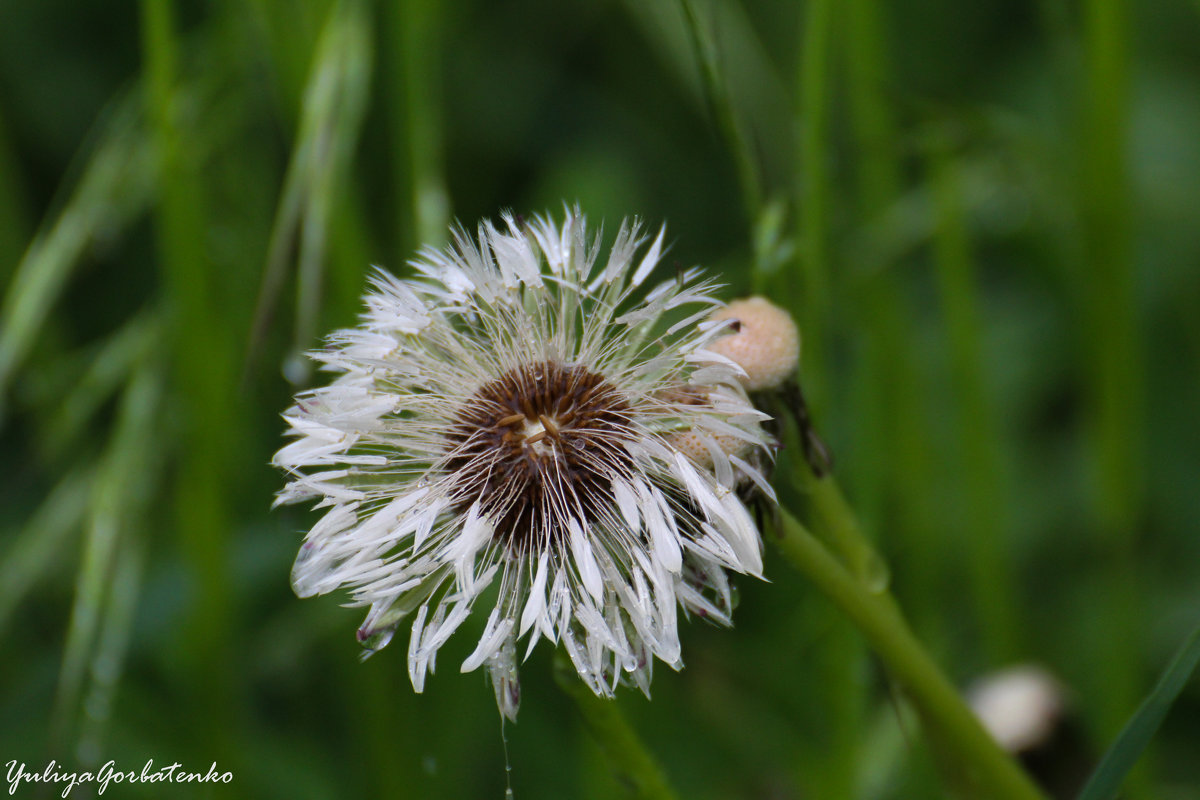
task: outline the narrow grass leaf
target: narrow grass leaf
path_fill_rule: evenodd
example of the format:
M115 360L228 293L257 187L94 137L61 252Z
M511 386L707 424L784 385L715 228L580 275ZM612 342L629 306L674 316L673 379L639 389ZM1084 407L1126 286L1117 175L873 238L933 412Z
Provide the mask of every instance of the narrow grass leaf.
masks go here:
M983 326L960 167L952 155L940 151L932 156L931 181L937 201L939 221L933 243L939 298L945 320L951 375L956 390L955 438L961 445L964 484L969 504L965 533L977 612L982 629L989 631L983 644L990 663L1002 663L1017 655L1016 599L1005 542L1010 531L1009 514L1010 502L1006 502L997 415L989 399L982 334ZM933 145L941 150L949 142L939 142Z
M402 133L397 152L407 153L407 159L398 159L397 187L408 185L412 205L411 220L403 219L402 229L411 227L416 239L410 246L439 244L445 239L450 207L449 193L445 184L443 146L444 139L438 75L440 70L442 35L441 28L447 11L436 4L409 1L395 4L392 41L400 59L401 95L393 105L398 112L396 130Z
M744 124L733 101L717 36L717 29L713 19L715 8L698 8L698 0L681 0L683 10L696 59L700 65L707 104L711 115L726 139L736 166L746 218L753 224L759 218L763 192L760 169Z
M1127 775L1141 756L1165 718L1170 708L1189 681L1200 662L1200 627L1197 627L1179 649L1153 689L1123 729L1103 758L1079 796L1077 800L1109 800L1116 795Z
M115 576L113 566L122 537L130 531L132 517L148 493L153 449L161 445L155 436L162 385L156 369L148 366L136 372L123 395L116 428L96 473L89 499L83 556L78 573L74 603L68 628L56 700L53 725L54 740L62 746L75 726L80 694L88 665L95 655L103 609L111 593Z
M155 179L156 163L154 149L140 118L134 96L119 100L113 113L103 123L98 142L89 156L79 180L58 214L47 219L26 251L0 306L0 398L33 344L48 313L90 244L101 236L110 237L123 229L146 208Z
M144 531L139 514L135 513L116 556L109 595L91 665L89 686L84 696L84 709L77 751L84 764L97 764L101 757L104 733L110 718L131 635L137 602L141 590L144 560ZM154 475L156 470L147 470L148 475Z
M315 331L331 216L337 192L347 180L365 109L371 70L370 22L364 7L360 2L335 3L320 37L303 98L300 125L273 226L265 271L257 304L246 366L250 367L269 328L285 280L293 249L298 249L298 305L294 339L298 350L310 345ZM303 374L288 376L302 383Z
M42 503L24 529L17 535L0 560L0 635L4 631L11 615L26 594L40 578L61 564L64 551L83 519L90 493L91 468L78 466L64 476Z
M75 385L53 412L46 430L45 449L51 458L57 457L76 442L100 407L123 385L131 371L142 361L160 335L157 316L147 311L128 320L119 330L109 336L95 351Z
M559 688L573 700L584 724L604 753L620 781L629 788L631 796L647 800L673 800L676 796L666 780L661 768L642 740L624 717L615 701L597 697L578 677L561 648L555 656L554 676Z
M371 71L371 46L370 23L365 6L359 1L336 4L327 30L320 41L308 94L305 100L301 135L311 137L301 145L308 152L310 181L305 199L305 210L299 250L297 313L294 343L297 349L309 347L315 335L332 213L339 190L349 183L349 172L365 110Z
M832 149L830 133L832 96L830 52L837 4L828 0L814 0L806 5L799 63L798 88L799 144L798 151L799 173L797 200L799 207L798 231L800 271L803 281L802 321L806 354L805 378L811 402L818 412L827 407L829 391L827 368L827 346L830 321L831 276L829 238L830 206L833 194L828 175Z

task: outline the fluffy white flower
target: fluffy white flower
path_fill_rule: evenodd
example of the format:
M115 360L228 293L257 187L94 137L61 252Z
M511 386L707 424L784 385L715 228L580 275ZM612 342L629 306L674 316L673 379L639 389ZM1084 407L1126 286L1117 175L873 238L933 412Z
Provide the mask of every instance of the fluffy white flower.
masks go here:
M653 658L681 667L676 607L728 625L732 602L725 570L761 574L760 537L734 486L745 479L766 485L756 466L768 451L760 413L747 402L735 363L705 348L729 324L705 321L719 304L698 269L682 272L646 291L643 286L662 255L663 231L650 242L635 223L624 223L602 264L598 234L592 239L578 210L568 210L561 226L546 218L527 224L505 216L502 230L483 222L475 239L458 229L446 251L423 250L413 281L376 273L360 327L337 332L314 358L341 375L330 385L302 393L285 416L296 438L273 459L290 474L278 503L315 499L327 510L307 536L293 568L292 585L301 597L348 588L354 604L371 607L358 635L369 652L384 646L402 621L410 618L409 673L419 692L440 648L480 602L493 602L477 646L460 668L489 667L501 713L514 718L519 700L517 676L518 640L527 654L542 637L563 646L583 679L596 694L609 697L620 682L632 682L648 693ZM687 432L691 450L672 444L678 433Z

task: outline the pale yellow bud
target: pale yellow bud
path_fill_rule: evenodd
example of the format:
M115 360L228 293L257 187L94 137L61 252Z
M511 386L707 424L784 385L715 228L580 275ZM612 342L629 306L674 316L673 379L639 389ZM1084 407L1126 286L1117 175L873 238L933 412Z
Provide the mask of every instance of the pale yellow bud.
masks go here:
M796 371L799 362L801 342L798 329L788 312L760 296L733 302L715 312L710 319L717 320L737 319L737 324L727 330L731 332L714 340L707 349L725 357L739 365L747 374L740 379L743 385L749 392L778 387Z

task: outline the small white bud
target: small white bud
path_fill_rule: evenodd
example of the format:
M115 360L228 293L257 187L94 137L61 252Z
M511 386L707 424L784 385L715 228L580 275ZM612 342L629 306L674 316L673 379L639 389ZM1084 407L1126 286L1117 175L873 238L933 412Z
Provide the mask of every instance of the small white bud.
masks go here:
M737 321L730 329L730 333L715 340L706 348L737 363L747 374L741 378L742 385L749 391L777 388L796 371L799 363L801 342L798 328L788 312L760 296L736 301L716 311L710 318L715 321L733 319Z
M982 679L968 690L969 703L985 728L1003 749L1010 753L1018 754L1047 743L1064 714L1066 703L1062 687L1049 673L1037 666L1023 665L995 673Z

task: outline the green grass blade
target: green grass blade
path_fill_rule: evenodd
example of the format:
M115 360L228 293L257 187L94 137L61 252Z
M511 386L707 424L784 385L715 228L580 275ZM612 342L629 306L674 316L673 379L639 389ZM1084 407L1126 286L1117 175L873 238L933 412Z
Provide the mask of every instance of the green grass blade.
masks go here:
M830 53L836 3L826 0L813 0L806 5L799 62L799 164L798 199L799 207L798 234L801 276L803 281L802 326L805 342L805 385L810 401L818 414L827 407L829 377L826 366L827 333L830 311L829 211L832 189L827 176L831 150L830 130L832 90Z
M304 103L299 150L306 162L302 168L307 173L303 220L300 233L297 310L294 344L297 349L309 348L315 339L332 213L339 190L349 183L349 172L364 114L371 73L370 19L364 4L356 0L336 4L320 41Z
M86 692L83 706L87 711L82 720L77 750L81 761L92 766L100 762L104 732L110 719L116 692L123 669L132 631L137 602L141 590L144 561L144 546L142 525L135 523L137 530L127 531L115 558L112 581L100 631L95 647L90 672L89 686Z
M697 7L697 0L681 0L683 10L693 48L701 70L707 103L710 113L726 139L737 171L746 217L752 225L758 220L763 201L763 183L758 162L752 150L745 125L733 103L718 38L715 20L715 7L709 7L710 15Z
M122 230L147 206L156 173L154 149L141 123L134 96L119 102L115 111L105 123L97 145L83 169L79 182L60 212L44 223L25 253L0 305L0 398L27 355L49 312L88 247L101 232L108 237Z
M1106 588L1094 613L1106 621L1087 645L1104 668L1096 672L1093 686L1080 688L1095 693L1100 729L1110 736L1121 726L1125 712L1143 692L1138 679L1143 649L1142 620L1145 615L1143 572L1130 566L1137 560L1140 532L1145 523L1148 466L1145 445L1146 372L1149 360L1142 341L1145 322L1141 317L1134 183L1129 163L1132 155L1132 4L1123 0L1088 0L1084 5L1084 68L1079 143L1079 207L1081 215L1082 261L1076 265L1079 296L1083 303L1088 381L1088 448L1091 513L1105 567L1096 580ZM1151 763L1145 760L1132 777L1130 792L1133 797L1149 797Z
M636 732L622 714L615 700L597 697L577 676L561 648L556 654L554 673L555 681L561 690L573 700L585 726L603 751L611 766L623 783L629 787L632 796L646 800L672 800L677 796L668 784L660 766Z
M37 580L59 563L57 558L75 533L84 516L90 492L91 470L83 467L76 467L63 478L39 507L34 516L6 550L0 561L0 634L2 634L13 611Z
M108 399L126 380L131 371L144 359L160 335L158 320L150 314L144 313L130 319L123 327L108 337L90 357L88 364L75 385L54 411L46 428L44 448L51 459L58 457L82 436L88 423Z
M354 0L334 5L322 31L311 66L301 106L301 119L271 235L267 263L256 307L247 363L249 369L272 321L273 312L286 280L290 258L298 239L297 309L294 340L297 350L311 346L316 330L330 228L338 190L348 182L353 152L363 120L371 73L370 19L363 4ZM288 375L294 382L304 382L304 374Z
M1108 800L1116 795L1127 775L1138 760L1165 718L1171 706L1187 684L1200 662L1200 627L1197 627L1180 648L1160 678L1158 683L1123 729L1103 758L1080 794L1077 800Z
M847 80L847 99L852 131L857 148L854 157L859 208L865 220L872 221L900 194L901 180L897 129L889 103L887 88L892 68L889 57L887 5L879 0L850 0L845 4L846 32L842 42Z
M955 439L961 443L964 480L969 509L963 522L976 609L981 627L988 632L984 639L984 650L991 664L1002 664L1019 654L1012 574L1006 547L1011 503L1006 502L997 416L990 400L982 332L984 325L969 233L962 170L952 155L938 152L932 156L931 179L939 216L933 244L939 299L945 320L951 371L956 394Z
M440 67L443 18L447 10L420 0L408 0L393 5L390 32L400 62L399 69L401 102L393 104L397 113L398 153L406 154L397 158L397 187L401 191L407 188L410 199L401 205L405 218L401 220L403 230L411 230L416 236L402 251L406 258L409 250L424 244L435 245L445 240L450 211L450 200L444 177L443 127L438 76Z
M171 404L179 422L176 445L181 453L169 495L171 522L195 592L177 652L191 693L188 699L204 723L191 730L207 742L214 757L222 757L223 734L238 709L232 701L234 675L210 666L232 660L232 601L229 590L232 488L235 484L244 422L238 410L234 332L242 326L237 298L226 294L227 278L213 266L211 229L215 223L215 180L191 134L198 122L182 116L185 86L179 71L181 47L174 4L168 0L144 0L140 4L147 112L160 160L161 180L153 219L159 271L168 316L164 320L170 370Z
M129 531L132 519L150 491L153 454L161 445L155 436L162 388L160 378L154 368L146 367L136 373L123 395L118 422L108 449L97 470L90 495L83 556L78 574L74 604L68 629L54 712L54 740L64 746L75 727L80 697L88 665L94 656L104 616L103 611L115 583L114 562L122 539Z

